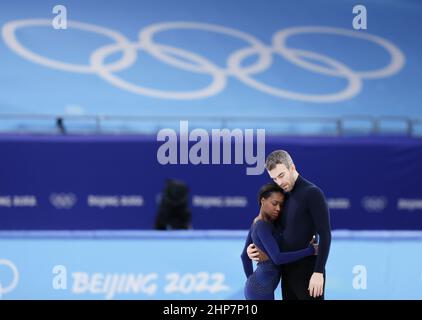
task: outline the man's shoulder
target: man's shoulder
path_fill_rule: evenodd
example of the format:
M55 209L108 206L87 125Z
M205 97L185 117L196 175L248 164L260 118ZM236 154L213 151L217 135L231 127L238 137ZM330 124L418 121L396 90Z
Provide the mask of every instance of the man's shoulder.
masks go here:
M309 192L313 192L316 190L322 191L321 190L317 185L310 181L300 176L300 181L299 190L302 192L308 193Z
M321 197L319 196L325 197L324 194L324 193L320 187L306 179L305 180L302 176L302 181L301 186L302 191L306 197L314 196Z

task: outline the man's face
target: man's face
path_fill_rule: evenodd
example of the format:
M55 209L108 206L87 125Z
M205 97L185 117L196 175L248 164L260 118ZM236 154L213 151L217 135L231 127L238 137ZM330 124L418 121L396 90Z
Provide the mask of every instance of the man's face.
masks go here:
M290 192L293 188L294 184L294 166L292 165L289 169L283 164L277 164L276 167L269 171L267 171L269 174L271 178L277 184L286 192Z

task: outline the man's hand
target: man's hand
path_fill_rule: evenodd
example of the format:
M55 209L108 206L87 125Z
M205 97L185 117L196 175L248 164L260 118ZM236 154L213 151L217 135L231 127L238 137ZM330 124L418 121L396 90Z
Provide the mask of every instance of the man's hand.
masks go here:
M321 296L323 293L323 286L324 282L323 273L315 272L314 272L311 277L308 288L309 294L311 296L315 298Z
M269 259L267 255L256 246L253 243L248 246L247 251L248 256L251 260L261 262L265 261Z

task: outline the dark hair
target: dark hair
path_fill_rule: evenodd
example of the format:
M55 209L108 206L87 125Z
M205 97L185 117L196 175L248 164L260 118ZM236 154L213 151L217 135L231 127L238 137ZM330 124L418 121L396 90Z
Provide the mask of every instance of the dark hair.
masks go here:
M269 198L274 192L280 193L284 195L283 189L280 187L274 182L269 182L261 187L258 194L258 205L261 206L261 200L262 198L266 199Z
M277 164L284 164L288 169L294 164L292 159L288 152L284 150L276 150L267 156L265 165L266 169L270 171L271 170L275 168Z

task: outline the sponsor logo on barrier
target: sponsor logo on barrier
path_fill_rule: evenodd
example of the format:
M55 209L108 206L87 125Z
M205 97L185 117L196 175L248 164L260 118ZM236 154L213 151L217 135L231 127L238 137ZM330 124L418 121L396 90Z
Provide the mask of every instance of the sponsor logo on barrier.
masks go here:
M89 293L92 294L104 294L106 299L113 299L116 294L142 293L151 296L157 291L157 285L155 282L158 277L157 273L141 274L134 274L130 273L126 274L108 273L96 273L90 274L86 272L73 272L72 275L73 280L72 293L77 295Z
M256 148L256 156L253 155L254 149L254 129L245 129L245 135L241 129L212 129L211 139L207 130L198 128L189 133L188 121L180 121L180 135L179 139L175 130L167 128L159 131L157 135L157 141L161 141L165 142L157 149L157 160L162 165L182 164L207 165L211 164L215 165L221 163L221 146L222 148L222 164L232 164L232 144L234 147L234 164L243 164L244 160L249 165L255 165L255 167L248 167L246 170L247 175L261 175L265 168L265 129L257 129ZM189 150L189 141L196 142Z
M25 19L10 21L3 26L2 33L5 44L18 55L28 60L53 69L69 72L88 74L95 74L114 86L132 93L156 98L181 100L202 99L217 95L225 89L229 77L234 77L245 85L272 96L287 99L316 103L329 103L348 100L360 93L364 81L387 77L398 73L405 65L405 55L393 43L377 35L339 28L318 26L299 26L278 30L272 36L272 44L268 45L252 35L239 30L219 25L194 22L162 22L147 26L139 31L138 41L132 42L118 31L92 24L68 20L67 27L101 35L111 39L113 43L98 48L91 53L89 64L74 64L49 58L38 54L25 47L16 36L17 30L30 27L51 27L51 19ZM287 44L292 37L307 34L331 35L368 41L379 46L389 54L390 60L386 66L373 70L354 70L342 62L322 53L305 49L291 48ZM118 72L133 66L137 59L137 50L142 50L161 62L182 70L212 76L211 84L197 90L183 91L165 91L134 84L120 77ZM254 77L268 70L272 65L276 55L308 71L327 76L345 79L348 84L337 92L320 94L292 91L267 84ZM243 46L229 55L223 68L207 58L192 51L154 41L159 33L186 29L220 34L231 37L238 41L246 42L249 46ZM122 52L120 60L107 63L108 56ZM257 55L254 64L245 64L246 59Z
M31 195L4 195L0 196L0 207L33 207L37 206L37 199L35 196Z
M69 209L73 208L77 201L77 198L75 194L71 193L52 193L50 196L50 201L51 205L55 207L57 209Z
M406 210L411 211L418 210L422 210L422 199L409 199L399 198L397 204L397 209L400 210Z
M331 209L350 209L351 205L350 199L346 198L329 198L327 199L328 207Z
M388 202L386 198L387 197L377 196L367 196L369 197L364 197L362 200L362 205L365 210L369 212L379 212L383 211L386 207Z
M144 206L144 200L143 196L139 195L87 195L87 203L88 207L97 207L103 209L109 207L113 208L124 207L140 207Z
M247 206L248 202L247 197L243 196L211 196L193 195L192 200L192 206L195 207L212 208L210 207L227 208L238 207L243 208Z
M0 259L0 299L5 294L10 292L15 289L18 284L19 280L19 273L14 263L9 260L5 259ZM8 283L4 282L4 277L1 275L6 274L3 272L4 268L3 266L7 267L7 269L10 269L12 273L12 277L11 280L8 280Z
M159 285L161 281L158 273L107 273L97 272L91 273L79 271L70 273L73 280L71 290L72 294L79 295L102 295L106 299L113 299L117 295L144 294L150 297L154 296L160 289ZM210 273L206 272L188 273L180 274L176 272L171 272L164 275L166 283L162 289L165 294L185 294L216 293L231 290L225 283L225 275L222 273ZM54 290L67 290L67 268L63 265L57 265L52 268L53 275L52 286Z

